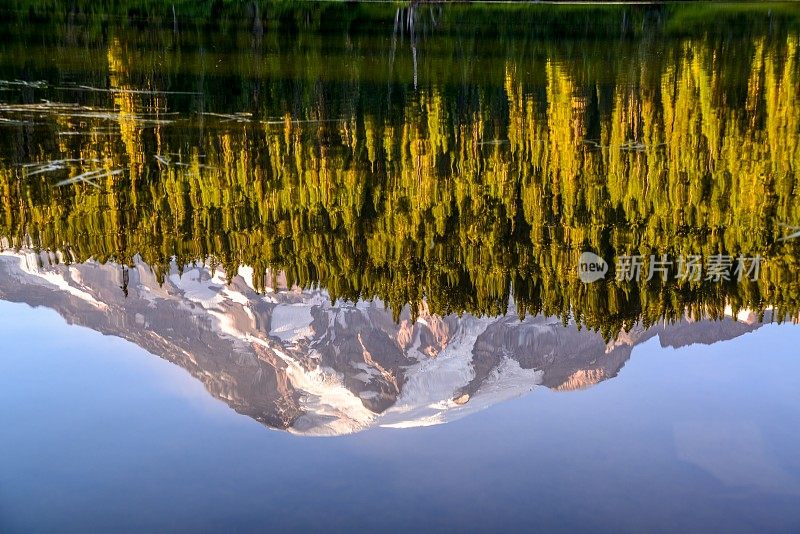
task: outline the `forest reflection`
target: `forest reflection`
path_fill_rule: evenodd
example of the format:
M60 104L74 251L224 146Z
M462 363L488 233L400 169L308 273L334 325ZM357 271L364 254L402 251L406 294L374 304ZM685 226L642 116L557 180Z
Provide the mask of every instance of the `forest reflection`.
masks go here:
M408 304L414 311L423 300L433 314L505 315L511 298L517 313L555 315L614 337L621 328L691 317L723 317L726 306L795 319L800 311L799 239L784 239L800 221L797 174L800 163L800 80L797 33L784 29L754 30L738 38L710 33L677 37L548 40L496 35L494 53L469 56L478 44L453 34L445 12L419 37L399 33L396 21L384 36L352 30L321 40L311 34L249 30L230 39L251 39L244 51L233 54L219 35L181 34L166 28L127 29L111 25L102 35L76 33L67 23L31 49L35 29L0 53L0 163L1 235L6 246L61 251L65 262L110 261L131 265L138 256L163 278L173 261L182 266L203 261L235 273L240 265L253 267L256 289L264 290L266 271L284 271L289 284L324 287L332 299L381 299L398 314ZM578 279L578 258L587 250L609 260L629 255L668 257L729 255L763 258L758 279L686 280L671 277L617 282L612 274L590 285ZM45 53L66 59L55 67L44 59Z

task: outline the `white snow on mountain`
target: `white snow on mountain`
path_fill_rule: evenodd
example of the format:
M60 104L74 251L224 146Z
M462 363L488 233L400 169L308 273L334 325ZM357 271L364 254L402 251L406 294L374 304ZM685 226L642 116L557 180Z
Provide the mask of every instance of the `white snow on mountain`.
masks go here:
M543 382L544 371L520 366L520 356L532 356L525 347L538 347L537 343L557 343L537 348L549 354L562 350L558 320L543 318L523 322L506 317L493 318L464 315L447 319L422 313L415 324L404 318L398 325L380 301L331 302L326 291L273 286L262 296L254 290L252 269L242 266L230 281L222 269L193 264L181 274L175 265L161 287L149 267L138 259L130 270L130 294L120 298L119 275L124 270L119 264L89 262L77 265L63 265L63 259L48 252L0 251L0 270L20 286L35 285L76 299L117 318L105 329L124 328L116 334L145 344L153 342L162 357L179 354L178 363L187 362L200 368L194 374L205 381L221 384L215 394L248 414L248 395L258 394L263 421L275 419L290 432L308 435L341 435L375 427L403 428L441 424L522 395ZM617 366L598 370L597 355L580 356L591 333L578 333L573 324L564 333L574 337L574 367L559 368L554 359L536 365L554 366L549 380L566 380L573 372L589 369L587 376L612 377L627 357L625 353ZM203 325L200 338L212 333L213 339L190 344L155 315L160 309L185 317L183 324ZM476 380L475 343L492 326L489 360L481 360L482 374ZM636 343L624 336L616 343L600 344L600 356ZM273 381L250 378L250 370L272 373ZM736 318L750 325L756 320L749 311L738 311ZM252 387L283 388L278 396ZM226 353L211 352L211 346L226 347ZM508 354L504 342L519 354ZM80 322L79 307L72 316ZM233 394L238 387L247 393Z

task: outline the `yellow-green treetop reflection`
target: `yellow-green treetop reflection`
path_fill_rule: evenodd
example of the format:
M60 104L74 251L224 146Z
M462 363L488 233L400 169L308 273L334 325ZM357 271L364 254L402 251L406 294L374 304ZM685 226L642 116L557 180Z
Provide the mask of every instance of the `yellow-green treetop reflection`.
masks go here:
M289 283L327 288L332 299L382 299L396 311L425 299L432 313L506 314L511 294L518 313L558 315L610 335L641 320L645 325L690 315L720 317L726 308L776 309L776 317L797 317L800 307L799 240L779 240L789 232L781 224L800 225L797 173L800 163L800 77L796 33L779 37L754 36L731 43L711 38L683 38L621 61L563 53L557 44L542 44L531 55L504 57L488 77L455 83L433 74L418 84L359 82L340 64L341 78L299 82L270 69L276 59L265 53L264 64L230 66L248 79L247 96L233 109L219 85L210 96L207 82L186 82L181 89L206 95L160 93L162 69L179 73L178 65L161 66L158 53L132 53L122 38L109 38L104 57L109 92L35 88L4 107L0 155L1 233L12 245L64 251L69 261L131 262L136 254L162 274L174 259L180 265L209 260L234 273L241 264L252 266L262 290L267 269L285 271ZM763 256L760 276L755 281L613 280L613 260L620 255L728 255ZM612 272L602 281L586 285L578 279L577 262L582 251L592 251L612 262ZM109 171L94 184L80 181L57 187L55 183L101 167ZM64 169L32 174L30 164L63 161ZM420 58L419 73L438 61Z

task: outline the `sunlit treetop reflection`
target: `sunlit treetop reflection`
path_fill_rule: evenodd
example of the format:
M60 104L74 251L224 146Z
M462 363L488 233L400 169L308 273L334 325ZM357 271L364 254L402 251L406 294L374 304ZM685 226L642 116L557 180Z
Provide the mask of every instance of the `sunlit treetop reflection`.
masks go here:
M629 36L617 43L587 38L562 45L503 34L490 41L511 52L483 71L454 53L460 46L446 11L411 50L395 24L385 36L352 28L322 43L314 33L254 32L247 55L208 51L197 35L167 42L165 30L109 30L101 50L56 68L33 62L27 78L45 82L0 93L3 136L0 140L0 233L11 245L63 251L67 260L131 263L137 254L163 276L173 259L180 265L209 261L232 273L242 264L254 267L256 285L263 291L267 269L284 271L290 284L324 286L332 299L382 299L397 312L424 299L432 313L505 314L511 297L516 313L557 315L612 336L622 328L692 315L720 317L725 308L776 309L775 318L799 316L798 240L780 240L789 233L783 224L800 225L797 178L800 161L800 80L797 33L758 31L730 42L712 34L646 40ZM621 255L743 255L764 257L758 280L653 280L580 282L577 259L587 249L611 261ZM19 78L13 57L0 53L0 77ZM60 83L76 75L95 81L88 89ZM148 36L154 42L149 49L127 46ZM65 31L62 54L77 54Z

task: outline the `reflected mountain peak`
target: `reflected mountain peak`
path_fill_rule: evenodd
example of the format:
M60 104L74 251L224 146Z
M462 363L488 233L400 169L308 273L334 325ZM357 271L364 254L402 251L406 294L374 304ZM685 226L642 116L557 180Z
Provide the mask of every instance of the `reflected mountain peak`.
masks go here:
M539 386L560 390L582 389L617 375L635 346L657 335L663 344L710 343L752 330L763 321L796 320L800 313L798 246L792 227L800 220L796 172L800 165L800 68L795 12L775 6L753 11L748 31L733 39L726 25L739 15L722 10L712 27L685 35L686 6L588 7L556 16L549 7L509 6L480 18L462 8L369 6L368 27L352 23L363 6L310 5L300 8L226 6L235 16L206 22L221 32L173 12L140 26L127 24L129 12L83 28L68 13L44 35L31 35L23 11L10 11L2 22L23 36L12 51L0 51L0 238L3 298L53 307L70 321L121 336L186 369L233 408L270 426L302 433L341 434L375 426L412 426L446 421ZM63 61L54 64L21 46L27 42L57 51ZM27 57L23 81L18 57Z
M581 390L618 375L636 345L658 335L663 345L680 346L692 343L711 343L740 335L761 326L754 314L715 321L689 319L649 328L638 325L607 342L600 334L555 317L529 316L521 320L513 311L502 317L431 314L424 304L413 319L407 307L397 321L381 301L333 302L325 290L289 287L283 274L267 275L268 291L256 292L250 267L241 267L229 278L222 268L199 264L179 269L174 263L161 284L150 266L138 259L130 266L92 262L76 264L51 263L58 255L23 251L0 254L0 298L53 308L70 322L126 339L182 367L203 383L210 393L239 412L268 426L304 435L341 435L377 426L401 428L445 423L542 386L561 391ZM127 296L120 287L123 271L127 280Z

